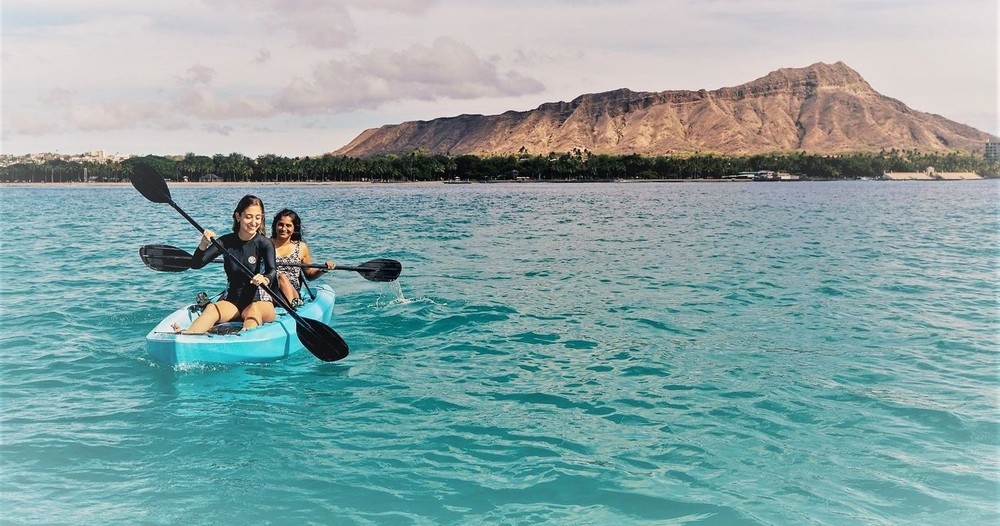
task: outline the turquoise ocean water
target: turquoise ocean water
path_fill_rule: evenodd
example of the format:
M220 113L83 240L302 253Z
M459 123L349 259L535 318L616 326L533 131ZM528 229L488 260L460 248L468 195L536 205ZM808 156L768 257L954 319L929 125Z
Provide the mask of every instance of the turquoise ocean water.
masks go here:
M338 291L335 328L351 344L351 355L342 362L320 363L308 351L271 365L167 368L145 359L144 335L157 321L201 291L216 292L224 285L220 267L170 274L146 270L136 252L142 244L165 243L193 250L199 234L169 206L149 203L130 187L0 188L7 234L0 243L0 523L12 525L436 524L705 524L709 525L1000 524L1000 183L982 182L693 183L248 187L172 188L174 200L205 227L228 231L228 213L248 191L264 198L269 215L286 205L300 211L315 256L354 265L378 256L402 260L404 273L396 284L371 283L348 271L320 278Z

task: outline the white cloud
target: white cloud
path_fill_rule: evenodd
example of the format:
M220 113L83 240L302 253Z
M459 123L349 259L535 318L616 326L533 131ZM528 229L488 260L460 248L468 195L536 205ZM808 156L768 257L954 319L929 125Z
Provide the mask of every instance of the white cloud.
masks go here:
M288 28L293 31L301 43L320 48L343 48L356 39L356 29L349 13L341 4L333 2L324 4L321 9L315 9L314 2L276 2L266 2L271 4L266 24L273 30Z
M67 121L81 131L101 131L137 128L150 121L158 121L161 113L154 106L139 105L123 101L117 101L106 104L87 104L75 103L70 105L66 112Z
M352 13L362 10L374 10L411 15L416 15L424 12L436 2L432 0L206 0L206 3L220 10L231 12L235 10L257 17L269 31L275 32L288 30L293 33L301 44L326 49L344 48L356 41L358 33Z
M254 63L259 64L263 64L271 60L271 51L265 48L261 48L257 53L253 60Z
M203 130L209 133L224 136L229 136L234 132L235 128L229 125L209 124L202 127Z
M466 45L448 38L438 38L431 46L415 45L403 51L379 50L347 60L333 60L316 67L311 79L296 79L283 91L278 100L280 108L296 113L348 111L359 108L376 108L385 103L409 99L425 100L515 96L543 91L544 87L540 82L513 71L499 72L495 64L479 57Z
M5 131L5 135L9 134L30 136L35 137L49 135L59 130L58 126L52 121L38 115L16 112L10 118L10 127Z
M269 102L242 95L235 95L223 98L219 97L216 93L205 87L198 87L185 90L178 97L172 106L173 110L181 114L211 121L271 116L274 111L272 106Z
M210 84L217 73L213 68L198 64L196 64L188 69L185 75L179 78L180 82L183 84L197 85L198 84Z
M55 106L68 106L73 102L75 95L72 91L58 87L55 87L47 92L39 95L38 100L43 104Z

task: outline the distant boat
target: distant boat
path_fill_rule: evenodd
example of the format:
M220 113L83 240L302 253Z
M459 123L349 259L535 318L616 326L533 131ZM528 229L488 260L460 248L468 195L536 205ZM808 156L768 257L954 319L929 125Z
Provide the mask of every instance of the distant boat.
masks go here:
M470 180L461 179L457 176L453 178L453 179L444 181L444 184L471 184Z
M754 181L795 181L801 178L797 175L769 170L759 170L757 171L747 171L736 174L723 176L722 179L729 180Z

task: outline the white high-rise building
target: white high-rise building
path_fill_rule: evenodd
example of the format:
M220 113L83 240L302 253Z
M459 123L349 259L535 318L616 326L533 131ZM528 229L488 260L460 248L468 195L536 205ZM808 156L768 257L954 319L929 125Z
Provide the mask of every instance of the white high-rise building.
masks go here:
M990 141L985 144L984 157L989 161L1000 161L1000 142L996 141Z

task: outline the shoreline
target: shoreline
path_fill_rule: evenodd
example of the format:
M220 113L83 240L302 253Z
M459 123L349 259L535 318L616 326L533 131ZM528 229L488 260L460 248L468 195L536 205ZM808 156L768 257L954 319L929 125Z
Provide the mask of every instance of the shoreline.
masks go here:
M338 187L377 186L419 186L454 185L449 181L417 181L355 182L349 181L301 182L175 182L168 181L170 188L215 187L268 187L272 186L287 187L331 186ZM754 182L747 180L713 179L668 179L601 181L494 181L484 183L476 181L461 184L461 186L490 185L525 185L548 184L598 184L669 183L741 183ZM79 188L96 187L130 187L132 183L126 182L0 182L0 188L15 187L56 187Z
M666 179L620 180L571 181L561 180L529 181L495 181L485 182L471 181L461 185L495 185L578 184L633 184L656 183L720 183L724 184L767 183L796 183L846 181L859 181L872 182L887 181L892 182L925 181L937 182L938 180L842 179L803 179L792 181L758 181L738 179L723 179L698 178L694 179ZM168 182L171 188L214 187L245 187L249 186L262 187L276 186L287 187L330 186L341 187L376 186L419 186L452 185L450 181L391 181L381 182L341 181L311 182L292 181L283 182ZM0 182L0 188L31 187L85 188L90 187L128 187L132 184L128 182ZM991 180L990 176L974 180ZM958 179L943 179L939 181L958 181Z
M340 181L318 182L193 182L176 182L168 181L170 188L191 187L225 187L258 186L264 187L271 186L362 186L386 184L405 185L423 185L444 184L440 181L400 182L380 183ZM0 182L0 188L9 187L72 187L76 188L97 187L132 187L131 182L124 182Z

